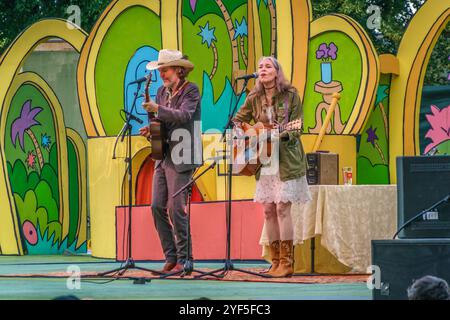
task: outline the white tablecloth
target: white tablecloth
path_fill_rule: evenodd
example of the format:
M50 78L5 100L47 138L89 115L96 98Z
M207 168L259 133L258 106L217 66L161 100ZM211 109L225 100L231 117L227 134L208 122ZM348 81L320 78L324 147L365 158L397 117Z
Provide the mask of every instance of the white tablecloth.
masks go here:
M360 273L366 273L371 260L371 240L378 239L391 239L397 229L397 185L356 185L352 186L336 185L309 186L313 200L305 205L292 205L292 215L294 226L294 244L299 244L318 235L321 235L321 245L329 251L343 264L351 268L351 272ZM265 228L263 228L260 244L267 244L268 240L266 236ZM266 256L267 248L265 247L262 255Z

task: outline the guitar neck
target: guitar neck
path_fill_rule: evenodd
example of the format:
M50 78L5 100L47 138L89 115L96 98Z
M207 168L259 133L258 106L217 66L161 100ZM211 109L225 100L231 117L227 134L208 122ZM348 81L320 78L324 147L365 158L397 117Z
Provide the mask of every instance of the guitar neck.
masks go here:
M298 128L295 120L284 125L280 125L278 128L280 133L287 131L294 131L302 129L299 126ZM293 127L290 126L294 125L293 126Z
M286 131L291 131L296 129L289 129L289 123L284 125L279 126L279 133L282 133Z

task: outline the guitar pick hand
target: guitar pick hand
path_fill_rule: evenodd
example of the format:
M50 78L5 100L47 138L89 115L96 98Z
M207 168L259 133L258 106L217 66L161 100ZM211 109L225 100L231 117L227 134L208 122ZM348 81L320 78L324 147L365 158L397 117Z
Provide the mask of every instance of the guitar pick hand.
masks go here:
M157 103L150 99L150 101L148 102L144 102L142 105L143 107L147 112L156 113L158 112L159 105Z
M139 129L139 131L140 135L148 138L149 136L150 138L150 130L148 126L144 127L143 127Z

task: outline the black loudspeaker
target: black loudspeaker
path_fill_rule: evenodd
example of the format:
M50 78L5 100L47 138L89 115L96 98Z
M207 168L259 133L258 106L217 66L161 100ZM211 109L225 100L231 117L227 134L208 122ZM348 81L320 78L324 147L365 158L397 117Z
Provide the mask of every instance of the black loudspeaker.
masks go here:
M445 197L450 194L450 156L418 156L414 157L397 157L398 217L398 227L422 211L428 208ZM420 217L408 226L399 234L399 238L450 238L450 203L444 203L434 211L428 212Z
M381 280L380 287L373 289L372 294L374 300L400 300L407 299L407 289L414 281L426 275L430 275L445 279L450 284L450 239L400 239L396 240L372 240L372 265L379 267ZM371 277L376 277L374 273Z

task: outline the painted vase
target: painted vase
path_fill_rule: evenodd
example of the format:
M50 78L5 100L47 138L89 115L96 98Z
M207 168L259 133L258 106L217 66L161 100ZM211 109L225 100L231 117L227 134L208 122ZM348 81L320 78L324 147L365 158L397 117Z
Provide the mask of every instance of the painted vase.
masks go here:
M321 81L326 84L327 84L331 83L332 79L332 71L331 62L324 62L322 63L321 64Z

